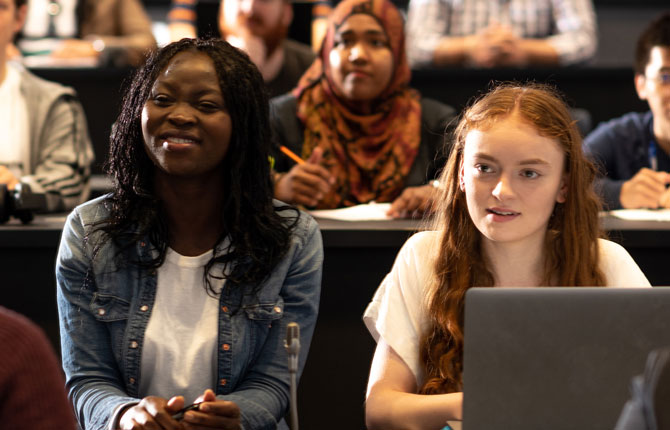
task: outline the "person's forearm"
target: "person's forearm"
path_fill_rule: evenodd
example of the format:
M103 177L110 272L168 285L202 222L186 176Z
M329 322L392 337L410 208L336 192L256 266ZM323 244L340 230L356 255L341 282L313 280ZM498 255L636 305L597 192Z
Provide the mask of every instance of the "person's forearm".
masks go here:
M519 48L522 49L525 55L527 65L544 66L551 66L559 64L559 57L558 53L552 45L545 40L541 39L521 39L519 43Z
M400 430L441 429L448 420L460 420L462 416L462 393L455 393L436 395L421 395L389 390L378 391L372 390L366 403L366 423L368 430L385 429L391 428Z
M443 37L440 41L435 50L433 57L433 63L435 66L458 65L463 64L469 57L469 52L472 45L472 41L470 37Z

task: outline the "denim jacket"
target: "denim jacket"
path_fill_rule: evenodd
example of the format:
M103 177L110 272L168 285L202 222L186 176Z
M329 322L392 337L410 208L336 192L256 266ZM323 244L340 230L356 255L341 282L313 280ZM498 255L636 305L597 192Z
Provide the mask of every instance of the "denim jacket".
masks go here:
M124 406L138 402L143 339L155 299L157 279L156 273L133 264L124 264L119 261L147 261L156 251L152 250L148 240L139 241L134 247L124 252L122 260L115 258L118 249L108 240L94 255L94 251L103 234L94 231L93 224L109 217L101 197L79 206L69 216L64 228L56 265L57 291L63 364L69 394L81 427L87 430L111 428L118 413ZM257 293L248 295L249 286L225 288L220 296L217 371L216 385L212 388L219 398L235 402L240 407L242 427L246 430L288 428L282 418L288 410L290 381L284 341L288 322L297 322L300 326L300 352L298 373L302 371L317 318L323 258L321 237L316 221L302 212L293 232L289 249ZM293 211L282 211L282 216L292 216Z

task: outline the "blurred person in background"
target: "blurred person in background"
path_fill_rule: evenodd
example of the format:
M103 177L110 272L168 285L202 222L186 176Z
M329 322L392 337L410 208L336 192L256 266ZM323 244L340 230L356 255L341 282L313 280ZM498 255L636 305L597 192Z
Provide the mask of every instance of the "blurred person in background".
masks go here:
M283 94L293 89L302 75L313 62L315 55L309 46L287 38L289 27L293 19L293 8L291 0L222 0L219 9L218 24L220 35L234 46L244 50L259 69L268 88L271 97ZM196 37L196 0L173 0L168 18L172 42L185 37Z
M89 192L88 184L93 154L83 110L72 89L37 77L16 62L7 60L7 49L16 33L22 28L26 14L26 0L0 0L0 184L6 185L9 190L13 190L20 184L28 184L32 192L46 195L44 211L62 211L71 209L87 199Z
M601 175L596 181L596 188L602 197L608 209L660 208L670 208L670 192L667 187L670 181L670 12L666 12L651 22L638 39L635 56L635 88L640 99L647 101L650 110L642 113L632 112L599 125L584 141L585 150L601 168Z
M24 316L0 306L0 381L0 420L3 429L20 430L72 430L76 428L72 410L67 398L62 374L57 357L42 330Z
M293 92L272 100L272 124L276 140L308 162L296 164L281 153L276 153L275 197L283 201L324 209L350 206L371 202L392 202L389 215L395 217L419 216L430 209L434 188L433 184L444 145L444 130L454 116L454 108L421 96L419 92L409 87L410 73L406 58L402 15L389 0L347 0L340 3L330 16L329 26L318 58L301 80Z
M438 67L458 65L477 67L517 67L567 65L585 62L594 56L597 46L597 34L596 17L591 0L410 0L408 10L407 34L410 63L413 68L432 66Z
M27 20L17 45L24 56L39 55L51 60L71 60L88 61L93 64L124 66L129 65L136 66L142 63L147 53L156 48L156 42L152 33L151 22L140 0L28 0Z

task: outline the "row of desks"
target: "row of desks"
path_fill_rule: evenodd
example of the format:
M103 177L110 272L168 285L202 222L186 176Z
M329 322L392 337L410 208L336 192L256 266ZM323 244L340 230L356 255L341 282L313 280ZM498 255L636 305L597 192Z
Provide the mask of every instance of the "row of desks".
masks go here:
M363 405L368 372L375 345L361 321L362 314L379 283L392 266L396 253L405 241L419 226L419 222L407 220L375 222L352 222L320 220L325 253L320 314L309 357L300 386L301 423L303 428L338 429L364 428ZM54 344L58 345L58 330L55 294L54 262L65 216L38 216L32 224L23 226L15 222L0 226L0 272L3 278L0 304L23 313L43 327ZM602 224L612 240L622 243L631 254L654 285L670 285L670 271L665 270L664 264L670 257L670 223L650 221L625 221L604 214Z

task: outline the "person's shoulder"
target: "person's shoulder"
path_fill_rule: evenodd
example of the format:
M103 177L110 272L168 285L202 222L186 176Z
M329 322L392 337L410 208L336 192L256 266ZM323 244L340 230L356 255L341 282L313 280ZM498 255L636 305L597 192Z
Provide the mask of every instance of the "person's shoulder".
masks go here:
M647 144L648 139L651 128L651 123L652 119L651 112L642 113L636 112L631 112L622 116L599 124L584 140L584 147L586 151L598 154L629 153L639 147L640 144Z
M421 259L427 259L433 255L438 248L439 244L440 232L432 230L428 231L421 231L414 234L406 241L401 250L401 254L406 258Z
M420 103L423 111L430 112L434 112L443 115L447 114L454 115L456 111L453 107L447 104L432 98L421 96Z
M587 136L585 140L587 143L591 140L606 135L610 135L615 136L622 133L627 135L647 128L653 118L651 112L630 112L618 117L601 123Z
M275 208L275 212L281 217L284 224L292 229L293 236L302 241L311 236L319 227L315 219L309 214L279 200L273 199L273 204Z
M271 109L278 111L289 110L295 112L297 108L297 99L291 92L271 98L270 103Z
M0 306L0 342L7 351L11 350L13 354L17 354L17 348L34 350L37 345L48 344L46 337L40 328L26 317L9 309Z
M619 117L606 122L605 124L615 125L621 127L629 127L633 126L638 127L643 127L651 121L652 115L651 110L646 112L629 112Z
M310 58L313 60L316 56L316 54L309 45L302 43L292 39L284 39L284 49L289 52L294 53L303 57Z
M68 87L56 82L46 80L34 74L21 65L10 65L18 71L20 77L21 87L26 90L39 92L41 94L45 94L55 96L59 96L65 94L75 96L75 91L70 87Z
M285 39L283 43L285 56L285 61L290 61L296 64L299 69L303 71L307 69L312 64L316 57L315 53L309 45L290 39Z
M606 278L606 285L610 286L631 287L649 286L649 282L632 257L624 247L617 243L604 239L599 239L598 243L600 254L600 267Z
M603 238L598 238L598 246L602 256L606 257L629 256L628 252L621 245L617 243Z
M420 100L421 108L422 121L433 130L436 127L440 127L444 128L447 124L455 118L456 114L456 110L451 106L437 100L422 96Z
M110 213L108 207L105 202L109 195L104 195L85 202L79 205L72 211L68 217L68 222L75 222L74 219L78 218L83 226L96 224L107 219L108 219Z

